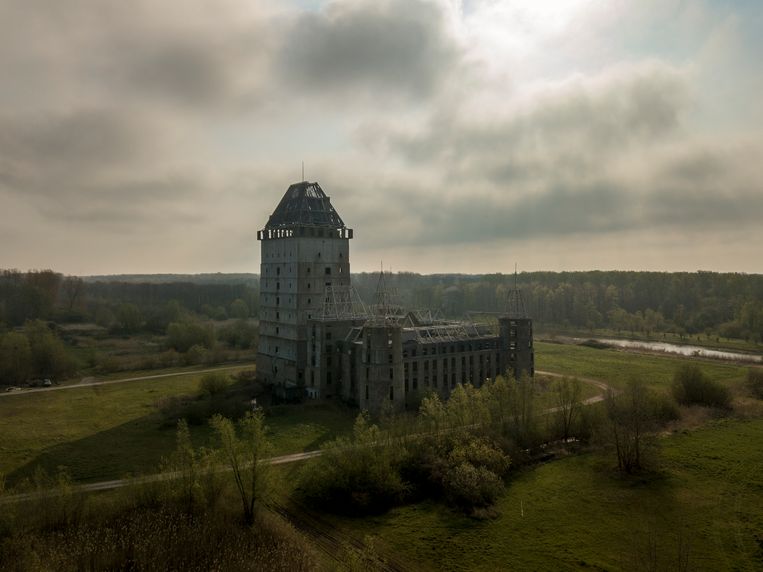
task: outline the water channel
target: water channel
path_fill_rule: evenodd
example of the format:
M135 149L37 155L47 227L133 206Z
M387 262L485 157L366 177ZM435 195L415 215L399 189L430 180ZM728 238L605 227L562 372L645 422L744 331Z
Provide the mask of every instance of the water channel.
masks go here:
M644 350L695 357L747 362L750 363L763 363L763 356L759 355L721 350L712 349L699 346L672 344L674 343L601 338L593 338L594 341L611 346L625 349ZM582 338L573 338L579 342L586 341Z

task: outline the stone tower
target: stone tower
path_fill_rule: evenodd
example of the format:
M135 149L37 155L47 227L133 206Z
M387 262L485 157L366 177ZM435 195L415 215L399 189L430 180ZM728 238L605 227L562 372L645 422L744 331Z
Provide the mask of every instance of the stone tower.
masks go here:
M360 367L363 378L359 385L358 403L361 410L367 410L373 415L403 411L405 404L404 375L402 351L402 327L394 321L370 320L363 329L364 336Z
M257 375L261 381L285 388L304 387L307 355L307 321L318 316L324 306L326 287L350 286L349 241L353 235L352 229L347 228L318 183L304 181L290 186L263 229L256 234L261 246L260 293L260 336L257 361Z
M521 292L517 286L515 274L515 287L508 293L506 310L504 314L499 317L499 333L501 346L499 368L499 373L504 374L507 370L517 379L524 373L534 376L534 357L532 320L527 314Z
M404 410L405 400L404 370L402 348L402 322L404 317L402 309L395 301L395 292L387 287L383 270L379 278L370 317L363 327L363 347L360 359L361 363L359 367L362 373L363 379L359 385L358 403L361 410L368 410L373 416L387 412L392 413Z

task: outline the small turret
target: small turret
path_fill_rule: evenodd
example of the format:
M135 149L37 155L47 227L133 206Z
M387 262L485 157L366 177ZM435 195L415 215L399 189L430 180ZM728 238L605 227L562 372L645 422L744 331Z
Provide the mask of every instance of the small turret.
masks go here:
M527 313L521 291L518 286L517 274L515 269L514 288L510 290L507 296L504 314L499 317L499 327L501 343L500 360L500 371L505 373L507 371L517 379L524 373L534 376L534 355L532 322Z

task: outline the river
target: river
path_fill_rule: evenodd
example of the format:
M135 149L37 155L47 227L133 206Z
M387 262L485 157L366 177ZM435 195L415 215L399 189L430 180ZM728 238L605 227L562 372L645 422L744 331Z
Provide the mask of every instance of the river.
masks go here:
M657 342L630 340L603 338L593 338L594 341L604 344L625 349L644 350L695 357L707 358L724 360L739 361L758 364L763 363L763 356L759 355L721 350L711 349L704 347L688 345L682 345L663 342ZM579 342L585 341L585 338L573 338Z

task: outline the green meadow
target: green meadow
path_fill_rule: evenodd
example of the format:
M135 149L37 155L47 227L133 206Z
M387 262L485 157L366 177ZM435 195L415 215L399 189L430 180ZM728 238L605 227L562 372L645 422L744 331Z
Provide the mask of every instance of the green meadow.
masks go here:
M760 570L763 560L763 419L716 421L700 429L661 438L661 468L656 474L635 478L621 478L613 467L613 458L597 452L557 460L522 470L508 483L506 493L497 504L497 518L481 520L470 518L433 501L397 508L384 515L362 519L326 517L341 533L361 538L368 535L379 539L380 550L410 564L412 570L577 570L581 569L632 570L681 570L680 563L687 564L686 570Z
M114 479L129 475L144 474L156 471L162 458L175 448L175 429L165 423L160 408L163 398L196 394L202 373L186 373L177 376L55 391L8 395L0 400L0 473L5 474L10 485L41 467L50 472L64 466L75 481L87 482ZM306 405L273 407L268 423L275 455L319 448L320 443L350 429L355 413L343 407L328 405ZM191 426L192 438L197 446L211 445L211 430L205 425Z
M615 387L623 387L629 379L639 378L652 387L659 390L668 390L675 371L682 363L692 363L698 365L710 378L731 386L738 384L744 377L748 368L731 363L722 363L715 361L640 353L629 352L617 349L597 349L585 346L540 342L535 342L536 369L538 370L592 378L604 381Z
M660 435L658 470L645 476L625 478L616 473L613 455L599 450L519 469L511 478L492 518L474 519L432 500L397 508L381 516L356 518L321 515L329 532L340 538L376 537L378 551L411 569L432 570L569 570L585 568L616 570L757 570L763 565L763 422L759 407L722 418L706 414L698 425ZM162 415L161 404L169 398L195 395L203 373L195 371L174 376L106 385L0 397L0 469L12 486L41 466L50 472L65 466L75 481L92 482L157 471L161 459L175 448L175 431ZM659 391L668 391L675 369L687 361L698 364L708 376L731 387L737 400L744 400L742 384L747 368L731 364L579 346L537 342L536 363L538 370L598 379L620 388L632 377L640 378ZM275 455L317 449L324 442L351 430L356 411L333 403L269 407L267 421ZM286 503L303 465L277 467L277 494ZM192 439L198 447L212 444L212 436L207 425L191 426ZM549 393L542 395L538 406L551 405ZM586 384L584 398L600 391Z

